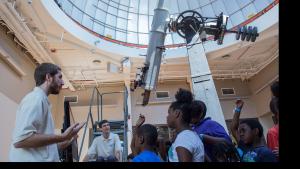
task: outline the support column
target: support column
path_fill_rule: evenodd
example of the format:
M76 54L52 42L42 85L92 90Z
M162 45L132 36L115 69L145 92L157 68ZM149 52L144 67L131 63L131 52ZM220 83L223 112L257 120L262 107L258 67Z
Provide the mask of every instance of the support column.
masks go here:
M131 103L131 99L130 82L131 84L130 78L130 74L131 66L130 59L127 60L127 61L123 63L123 64L124 82L128 92L127 103L128 116L127 117L127 145L123 145L126 146L127 146L128 154L132 153L130 146L132 138L132 122Z
M206 105L207 106L207 110L206 117L210 117L213 119L212 120L216 121L222 125L225 129L228 133L228 131L222 110L216 90L210 69L208 63L203 45L202 44L198 34L196 34L192 40L193 41L189 44L194 44L196 45L190 46L187 47L188 58L190 66L191 78L191 82L192 90L195 96L195 99L203 101ZM195 44L196 43L200 43L199 44Z

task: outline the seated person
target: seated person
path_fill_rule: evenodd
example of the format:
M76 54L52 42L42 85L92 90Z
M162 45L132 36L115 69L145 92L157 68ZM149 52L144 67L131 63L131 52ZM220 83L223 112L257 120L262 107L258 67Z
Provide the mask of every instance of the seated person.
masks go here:
M102 135L97 137L93 140L93 141L91 146L88 151L87 155L84 157L83 161L87 161L92 158L95 157L97 162L116 162L122 160L120 159L121 151L121 145L120 140L118 135L110 132L110 126L108 121L106 120L102 120L99 124L100 129L101 127Z
M132 150L135 155L135 156L132 161L133 162L161 162L160 158L157 153L156 151L157 141L158 135L156 127L150 124L146 124L142 125L146 118L142 115L140 115L136 131L133 136L133 138L131 146Z

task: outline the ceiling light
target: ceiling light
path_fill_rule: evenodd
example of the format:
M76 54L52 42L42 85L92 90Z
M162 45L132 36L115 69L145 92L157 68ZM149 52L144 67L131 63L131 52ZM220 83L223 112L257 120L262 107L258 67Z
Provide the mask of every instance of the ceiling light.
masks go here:
M96 64L100 64L102 62L100 60L96 59L92 61L94 62L92 63Z
M230 57L230 55L226 54L228 55L224 55L221 57L225 59Z

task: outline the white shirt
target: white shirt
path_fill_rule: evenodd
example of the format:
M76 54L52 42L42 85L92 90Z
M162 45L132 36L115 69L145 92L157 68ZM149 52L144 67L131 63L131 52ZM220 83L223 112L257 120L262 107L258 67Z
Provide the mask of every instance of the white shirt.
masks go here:
M51 106L48 100L46 93L39 87L35 87L33 91L27 94L22 100L18 108L16 115L16 120L15 127L13 133L13 140L11 146L9 157L10 161L27 162L37 162L52 161L59 162L59 157L57 144L53 144L41 147L35 148L14 148L13 144L26 139L35 133L41 134L45 134L49 135L54 134L54 125L51 112Z
M176 150L176 147L183 147L187 149L192 155L192 162L204 162L204 147L202 142L198 135L193 131L189 130L183 130L185 131L181 131L177 136L174 142L170 148L168 154L170 163L171 162L179 162Z
M88 155L94 155L101 156L105 158L109 156L115 156L115 154L117 151L121 151L121 145L120 140L118 135L113 133L110 133L108 138L106 140L102 135L95 138L94 139L91 146L88 151Z

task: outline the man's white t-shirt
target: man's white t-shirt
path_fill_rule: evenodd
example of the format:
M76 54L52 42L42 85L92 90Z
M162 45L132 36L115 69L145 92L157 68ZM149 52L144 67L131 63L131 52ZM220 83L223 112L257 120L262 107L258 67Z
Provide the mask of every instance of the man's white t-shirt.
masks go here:
M183 147L187 149L192 155L192 162L204 162L204 147L202 142L198 135L193 131L189 130L182 130L177 136L174 142L170 148L168 154L170 163L171 162L179 162L176 150L177 147Z
M120 140L118 135L113 133L110 133L108 138L106 140L102 135L95 138L94 139L88 151L88 155L94 155L101 156L105 158L109 156L115 156L115 154L117 151L121 151L121 145Z
M12 143L10 149L9 160L13 162L44 162L48 161L57 162L59 161L59 157L57 144L53 144L36 148L14 148L13 144L26 139L35 133L51 135L54 134L54 125L51 112L51 106L48 100L46 93L39 87L35 87L33 91L27 94L22 100L18 108L16 115L16 120L15 127L13 133Z

